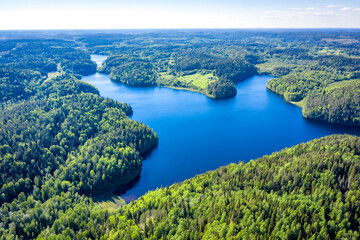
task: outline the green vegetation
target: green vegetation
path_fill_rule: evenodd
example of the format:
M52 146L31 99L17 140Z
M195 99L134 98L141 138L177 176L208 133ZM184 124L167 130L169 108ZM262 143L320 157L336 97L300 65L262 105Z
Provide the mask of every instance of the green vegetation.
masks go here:
M74 74L78 74L83 76L88 75L90 75L96 73L97 67L96 63L92 61L89 59L81 59L79 60L75 60L73 61L69 60L65 60L61 62L61 67L64 71L69 72Z
M0 58L0 105L1 109L0 124L0 239L34 239L47 227L53 226L60 215L79 204L93 206L93 202L90 197L128 183L140 174L142 163L141 154L147 151L157 144L158 138L155 132L145 125L127 118L133 112L129 105L101 97L97 89L77 79L83 75L94 72L96 64L91 61L88 53L76 49L72 42L54 41L24 41L24 43L19 43ZM45 50L51 51L49 56Z
M344 135L333 135L298 145L247 163L232 164L168 187L152 191L127 205L120 199L98 202L102 195L115 187L128 183L140 174L142 163L141 155L159 142L156 133L144 124L128 119L133 109L128 105L101 97L97 89L79 80L82 76L96 72L96 64L90 60L89 52L110 55L99 71L110 74L112 79L134 86L164 86L194 90L215 98L231 97L236 94L235 83L257 73L278 76L266 85L270 90L282 95L286 100L302 106L305 117L354 126L360 126L360 50L359 45L360 33L351 31L248 31L231 30L227 32L215 31L162 33L110 34L81 33L73 36L60 34L32 39L13 39L0 41L0 239L239 239L243 238L278 239L360 239L359 207L360 203L360 137Z
M234 83L230 81L225 81L221 80L216 76L214 76L214 73L209 73L208 74L206 70L204 75L201 70L200 72L189 71L181 74L190 74L188 75L179 76L168 74L161 74L157 82L159 86L164 86L173 88L184 89L188 89L192 91L196 91L204 94L210 97L215 98L222 98L231 97L236 95L236 88Z
M286 100L304 108L303 113L304 117L327 121L332 123L349 125L354 126L360 126L359 120L357 93L349 86L334 90L328 88L338 83L343 86L348 85L348 81L354 79L360 79L359 71L360 67L359 41L324 41L324 39L319 39L310 44L309 42L299 42L295 44L303 48L293 49L289 53L287 48L278 50L269 54L270 62L258 65L260 72L272 74L278 78L270 80L267 85L268 89L283 96ZM359 38L358 33L347 33L357 39ZM353 81L355 89L358 87Z
M35 94L32 85L33 83L38 81L41 77L40 73L32 71L24 71L26 70L21 71L9 68L0 68L0 101L5 102L11 100L18 100L27 99Z
M137 61L135 62L125 63L111 70L110 77L113 80L122 82L131 86L153 86L155 85L156 75L153 70L152 68L152 64L141 61Z
M303 110L303 116L309 118L318 119L329 122L334 123L338 123L353 126L360 126L360 80L349 80L331 84L325 88L322 92L310 95L305 99L305 104Z
M312 108L324 109L319 100L313 101L313 95L322 94L328 86L334 83L356 79L360 79L360 35L358 31L344 30L330 31L322 30L318 32L310 31L237 31L224 32L218 31L192 32L181 32L142 34L118 34L98 36L94 35L87 39L82 39L91 52L110 55L100 70L109 74L113 80L120 81L133 86L163 86L190 90L200 92L214 98L222 98L236 96L236 83L257 73L277 76L266 85L268 89L284 97L286 101L291 102L303 108L305 102L312 103ZM303 109L304 117L328 121L334 123L356 126L360 126L352 109L356 109L356 101L347 101L352 107L340 108L345 100L338 93L337 98L331 100L334 104L331 111L341 115L330 118L314 114L314 110ZM353 96L353 93L344 93L348 96ZM205 78L210 74L215 78ZM350 87L342 90L350 91Z
M232 164L201 175L169 187L150 192L139 199L113 212L101 209L92 202L78 203L72 209L60 214L54 224L40 234L40 239L60 239L64 238L79 239L91 238L120 239L232 239L252 238L293 239L359 239L359 223L358 208L360 204L360 190L359 186L360 168L360 138L346 135L334 135L297 145L247 163Z
M198 88L204 90L206 90L211 82L216 81L219 79L213 74L215 73L210 73L204 72L206 73L195 72L191 72L187 75L185 75L177 77L167 73L162 73L160 74L162 81L160 82L167 81L171 82L175 81L179 81L181 83L176 83L180 85L192 84L194 88Z
M309 239L313 237L318 238L357 238L359 234L359 226L357 216L360 192L358 183L359 167L360 139L356 137L344 136L331 136L299 145L245 164L241 163L237 165L233 164L194 178L174 186L149 193L132 204L125 206L115 218L118 227L127 220L132 224L134 229L138 226L143 232L143 236L150 238L159 239L164 236L169 239L185 238L196 239L206 238L215 239L222 238L226 239L245 238L284 238ZM108 235L121 237L122 231L118 229Z
M58 71L57 66L60 62L65 64L68 61L73 61L77 62L72 69L81 68L89 64L90 63L84 60L90 60L89 54L75 48L76 44L72 42L61 40L9 40L8 43L13 43L17 46L0 57L0 68L7 68L13 70L15 69L37 71L43 76L50 72Z
M224 98L236 95L236 88L234 83L245 79L257 73L256 69L253 64L249 63L243 58L226 56L215 53L208 53L206 47L199 49L190 50L178 49L166 49L154 47L149 49L126 49L125 53L113 50L112 55L108 58L100 69L101 72L110 74L112 80L119 81L132 86L155 86L155 85L168 87L186 89L203 93L210 97L217 98Z

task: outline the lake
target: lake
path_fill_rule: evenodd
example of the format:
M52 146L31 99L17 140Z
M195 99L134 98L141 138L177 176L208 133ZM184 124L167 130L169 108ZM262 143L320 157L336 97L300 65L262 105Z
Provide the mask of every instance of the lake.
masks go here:
M236 97L222 100L215 100L199 93L160 87L142 88L131 87L110 80L108 75L97 73L81 79L98 88L102 96L130 104L134 112L131 119L145 123L155 130L159 137L159 145L149 153L144 161L140 177L122 197L128 202L139 197L149 191L164 186L164 187L227 164L242 161L247 162L251 160L312 139L338 133L346 133L360 136L360 129L330 124L302 118L300 108L284 101L283 98L267 90L266 82L273 77L267 76L255 76L236 84L238 91ZM100 65L106 58L106 56L92 55L92 59Z

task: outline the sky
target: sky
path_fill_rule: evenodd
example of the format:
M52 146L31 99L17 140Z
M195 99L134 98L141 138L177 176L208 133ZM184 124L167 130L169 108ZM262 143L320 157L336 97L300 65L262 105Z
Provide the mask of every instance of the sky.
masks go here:
M184 28L360 28L360 0L286 0L203 0L92 0L0 0L0 30L52 29L113 29Z

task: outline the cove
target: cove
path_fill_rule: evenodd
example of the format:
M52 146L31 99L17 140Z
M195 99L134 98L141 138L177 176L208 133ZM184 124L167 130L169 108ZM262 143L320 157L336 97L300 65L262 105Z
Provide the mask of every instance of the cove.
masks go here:
M134 112L130 118L148 125L155 130L159 137L159 145L149 153L144 161L140 177L122 197L128 202L139 197L148 191L167 186L205 172L232 163L245 162L306 141L332 134L350 134L360 136L360 129L310 120L303 118L300 108L284 101L283 98L267 90L266 82L273 77L267 76L254 76L237 84L237 94L234 98L219 100L214 100L200 93L159 87L143 88L130 87L110 80L108 75L97 73L81 79L98 88L102 96L130 104ZM92 55L92 59L100 65L106 58L106 56Z

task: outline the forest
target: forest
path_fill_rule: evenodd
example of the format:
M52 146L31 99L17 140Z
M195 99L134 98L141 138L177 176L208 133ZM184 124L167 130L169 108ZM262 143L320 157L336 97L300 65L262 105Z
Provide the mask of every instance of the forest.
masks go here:
M134 201L116 209L106 209L95 200L97 196L129 183L138 176L142 169L143 154L154 148L160 139L148 125L129 119L133 111L130 105L102 97L97 89L81 80L82 76L100 72L109 74L112 80L136 87L163 86L197 91L213 98L233 97L237 94L236 83L256 74L271 75L276 77L268 82L267 89L283 96L285 100L301 106L303 117L356 127L360 127L360 33L354 30L288 31L277 30L269 31L242 30L168 31L155 32L115 33L82 32L72 35L66 32L38 32L30 36L5 35L0 44L0 239L262 239L360 239L359 209L360 203L360 137L345 135L332 135L297 145L246 163L231 164L170 186L151 191ZM90 54L109 55L103 65L99 67L90 59Z
M142 165L141 154L149 150L157 144L158 138L155 132L145 125L127 118L133 113L131 107L127 104L117 102L100 96L98 90L92 86L79 80L82 76L96 72L96 63L90 60L90 54L78 49L71 42L59 41L26 40L17 42L0 59L1 65L0 112L0 195L1 213L0 234L2 239L17 238L34 239L40 232L53 223L59 213L71 208L77 202L82 202L88 196L94 196L128 183L139 175ZM46 211L47 203L57 201L63 207L53 206L51 213L38 211ZM16 206L19 200L29 199L29 205L25 204ZM68 196L68 201L63 202L64 194ZM16 228L16 234L7 231Z
M25 234L19 231L19 225L24 224L25 233L42 226L44 230L38 235L39 239L206 239L244 239L248 238L295 239L359 239L359 215L360 193L359 189L360 167L360 137L345 135L332 135L319 139L313 140L249 162L229 165L171 186L155 190L114 211L103 209L89 198L71 194L63 188L61 195L51 198L42 204L35 201L33 197L26 198L23 194L11 204L3 204L2 213L13 211L9 228L3 232L4 236ZM50 224L44 222L57 218ZM26 213L33 217L33 219L26 218Z
M91 218L90 223L82 227L76 224L89 216L61 216L58 225L39 235L43 238L68 237L74 238L99 237L114 239L250 239L254 238L275 239L359 239L359 209L360 199L359 182L360 138L346 135L333 135L295 146L249 162L229 165L174 185L151 192L108 216L104 213ZM95 222L102 222L104 227L96 229ZM77 209L81 213L86 208L82 206Z

